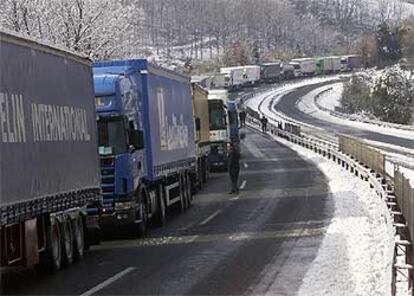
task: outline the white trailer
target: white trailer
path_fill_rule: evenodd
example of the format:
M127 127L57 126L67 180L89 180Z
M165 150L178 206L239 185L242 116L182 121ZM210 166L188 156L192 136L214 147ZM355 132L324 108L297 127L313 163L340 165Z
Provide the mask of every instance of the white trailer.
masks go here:
M261 70L260 66L252 65L248 65L250 66L244 66L242 67L244 72L244 85L246 86L250 86L254 85L260 81L260 74Z
M312 58L303 58L299 59L294 59L293 58L292 63L295 67L295 65L299 64L300 68L300 72L302 76L312 76L316 73L317 69L316 63L316 59Z
M336 73L340 71L341 69L341 57L337 57L334 56L330 57L324 57L323 60L323 72L326 73Z
M241 88L244 84L244 69L241 67L228 67L226 68L222 68L220 69L220 73L225 75L224 87L230 90Z

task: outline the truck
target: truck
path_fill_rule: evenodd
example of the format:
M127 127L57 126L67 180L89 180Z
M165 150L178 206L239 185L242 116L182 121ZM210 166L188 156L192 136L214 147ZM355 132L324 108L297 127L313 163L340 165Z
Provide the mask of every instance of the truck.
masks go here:
M230 133L229 118L227 110L227 106L228 94L227 90L209 90L208 95L209 119L210 125L209 129L210 151L208 158L209 167L213 170L227 170L228 152L230 141Z
M281 80L282 70L282 66L280 60L279 62L267 63L261 64L260 67L261 70L260 75L260 80L265 83L275 83Z
M301 58L297 59L292 59L291 64L294 66L295 70L295 76L297 77L308 76L312 76L316 74L317 69L316 64L316 60L313 58Z
M221 74L224 74L224 88L230 91L236 90L242 88L245 82L245 72L243 68L241 67L227 67L225 68L221 68L220 71Z
M197 180L198 188L201 188L207 181L209 174L209 170L208 157L210 153L210 129L209 114L208 95L208 91L204 89L196 83L192 83L193 105L194 114L195 130L195 136L196 154L197 160L196 164L197 168Z
M191 205L196 178L196 166L195 129L191 83L189 78L151 63L144 59L105 61L94 63L93 68L97 119L98 123L98 140L103 198L103 207L101 219L101 225L104 232L114 229L124 231L133 236L144 236L150 223L159 227L166 223L166 211L174 207L183 212Z
M337 73L341 71L341 57L337 57L331 56L333 57L322 57L317 59L316 61L317 73L320 74L328 74Z
M99 210L95 215L87 216L88 207L99 209L101 202L100 176L96 136L97 127L95 117L91 61L85 57L33 40L29 40L17 34L4 31L0 31L0 105L0 216L1 266L6 267L16 266L35 267L48 272L55 272L62 268L70 265L73 261L82 259L86 245L87 235L99 230Z
M344 72L350 72L356 69L360 69L362 67L361 58L359 55L349 55L347 56L343 56L341 60L341 71Z
M243 86L253 86L260 82L261 76L261 67L256 65L250 65L246 66L242 66L239 68L243 69L243 77L244 79Z

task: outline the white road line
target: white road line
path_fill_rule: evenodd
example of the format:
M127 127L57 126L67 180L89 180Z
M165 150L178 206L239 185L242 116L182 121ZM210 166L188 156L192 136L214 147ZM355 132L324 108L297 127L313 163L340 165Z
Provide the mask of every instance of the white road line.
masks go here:
M246 187L247 181L248 180L243 180L242 185L241 183L240 189L242 190Z
M256 145L252 142L248 142L250 141L246 142L245 141L244 145L255 158L265 158L265 156Z
M80 295L81 296L88 296L92 295L106 287L118 280L127 274L131 272L137 268L135 267L129 267L124 270L120 272L108 279L89 290Z
M245 169L246 168L247 169L249 167L247 163L245 161L243 164Z
M212 220L218 215L222 212L222 210L218 210L215 212L200 223L199 225L205 225Z
M240 196L236 196L236 197L230 199L230 201L234 201L240 199Z

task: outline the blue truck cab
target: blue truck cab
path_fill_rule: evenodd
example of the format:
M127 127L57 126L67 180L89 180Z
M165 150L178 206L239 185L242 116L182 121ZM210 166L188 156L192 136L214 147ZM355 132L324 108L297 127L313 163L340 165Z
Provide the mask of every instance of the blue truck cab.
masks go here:
M191 189L195 168L194 122L191 88L189 79L169 70L150 64L146 59L97 62L93 65L99 149L104 206L102 220L102 228L128 227L142 235L145 231L150 220L155 220L155 224L162 225L165 221L165 211L170 205L179 204L184 210L191 202Z

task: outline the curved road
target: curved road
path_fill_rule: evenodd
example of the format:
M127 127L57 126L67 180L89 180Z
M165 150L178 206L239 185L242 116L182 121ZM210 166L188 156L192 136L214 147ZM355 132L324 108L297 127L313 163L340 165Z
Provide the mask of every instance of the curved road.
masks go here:
M391 144L407 148L414 149L414 139L409 139L391 135L387 135L380 133L376 133L376 132L338 124L322 120L305 113L298 109L297 104L303 96L328 83L324 83L322 84L317 84L301 87L285 95L275 104L274 108L278 111L297 121L309 124L323 129L331 133L338 134L343 134L363 138L363 139Z
M221 294L262 294L295 295L300 287L301 282L317 253L334 209L325 178L318 168L302 159L293 151L251 130L247 130L247 136L242 146L242 170L240 180L244 188L239 196L227 195L229 184L227 174L214 174L207 185L196 198L192 208L183 214L172 214L166 227L152 230L146 239L108 241L90 250L83 261L52 276L37 275L32 271L14 271L2 276L2 294L96 295L151 294L175 295L180 294Z

